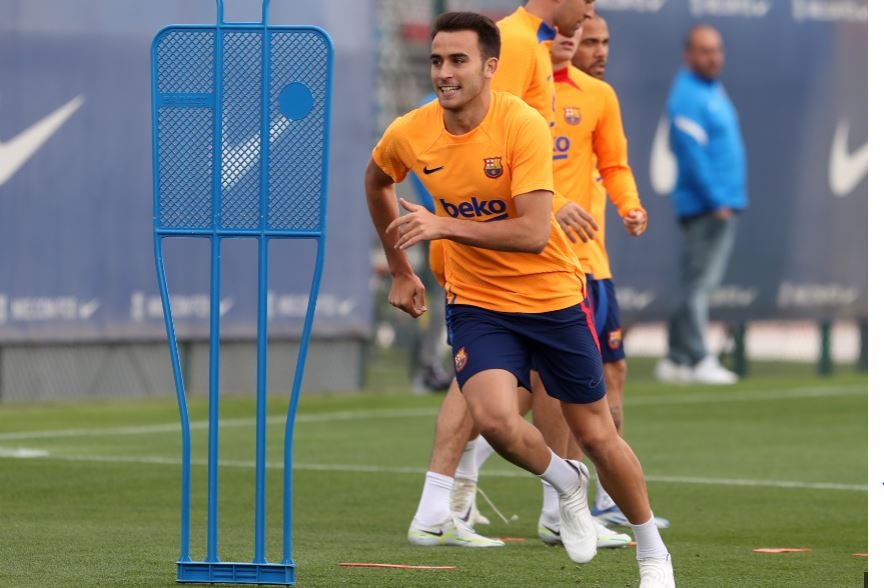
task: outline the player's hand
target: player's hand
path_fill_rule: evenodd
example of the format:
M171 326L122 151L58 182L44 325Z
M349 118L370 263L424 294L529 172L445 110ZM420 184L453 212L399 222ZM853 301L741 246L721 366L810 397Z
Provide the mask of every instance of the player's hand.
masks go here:
M642 210L636 209L630 211L623 219L624 225L627 232L632 236L639 236L644 233L647 227L647 214Z
M425 287L420 279L413 273L407 274L394 274L392 277L392 282L388 297L388 302L393 306L403 311L416 318L423 314L427 309L425 299Z
M399 239L394 247L404 250L422 241L428 241L443 237L441 230L443 219L428 211L425 207L412 203L400 198L400 204L409 212L394 220L386 229L387 234L398 229L400 233Z
M561 207L556 214L556 219L568 237L572 242L577 243L578 239L585 242L595 238L595 233L599 228L594 218L580 206L574 202L570 202Z

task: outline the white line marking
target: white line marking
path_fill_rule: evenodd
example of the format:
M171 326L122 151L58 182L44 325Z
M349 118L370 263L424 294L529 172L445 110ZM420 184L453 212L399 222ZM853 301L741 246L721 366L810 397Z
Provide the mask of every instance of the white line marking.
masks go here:
M719 392L654 397L650 396L626 397L626 408L636 406L664 406L671 405L734 402L767 401L797 398L819 398L867 395L867 387L854 385L841 387L822 387L787 390L760 390L725 393ZM176 422L139 426L45 430L0 433L0 441L8 441L120 435L141 435L180 432L180 424ZM296 425L358 420L411 418L434 417L438 411L436 407L415 409L396 409L345 411L299 414L296 420ZM253 417L233 419L223 419L218 422L221 428L253 427L255 422ZM209 421L192 421L191 430L207 430ZM268 416L267 424L281 424L285 422L285 415Z
M812 398L867 395L867 388L863 386L845 386L843 387L826 387L784 390L755 390L725 393L716 392L696 394L688 394L656 397L644 396L630 399L627 394L624 401L627 407L632 406L662 406L667 405L736 402L779 400L797 398Z
M17 432L0 434L0 441L98 436L133 435L180 432L180 422L151 425L105 428L84 428ZM296 426L301 424L391 418L431 417L437 415L438 409L411 409L344 411L310 414L299 414L296 418ZM250 418L225 419L219 420L219 427L224 428L254 427L256 419ZM268 416L266 424L281 424L285 422L285 415ZM191 430L208 430L208 421L192 421Z
M717 478L710 478L687 476L651 476L646 476L647 482L702 485L756 487L867 492L866 485L835 483ZM421 475L426 473L426 469L419 467L404 467L351 464L324 464L294 463L294 470L326 472ZM42 455L29 456L59 461L126 464L133 463L180 466L180 459L156 456L115 456L50 454L44 451ZM534 476L520 470L483 470L482 476L505 478L525 478ZM218 460L220 467L254 469L254 462L243 460ZM282 462L267 462L265 466L269 469L282 470ZM207 460L192 459L192 466L207 466ZM0 451L0 457L11 457Z
M26 459L41 458L48 457L50 452L41 449L19 448L6 448L0 447L0 458Z

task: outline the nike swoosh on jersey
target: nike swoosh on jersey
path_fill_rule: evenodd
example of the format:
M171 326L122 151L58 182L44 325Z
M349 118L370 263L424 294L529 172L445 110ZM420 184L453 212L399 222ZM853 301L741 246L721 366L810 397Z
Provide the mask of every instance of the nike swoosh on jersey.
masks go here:
M844 197L852 193L868 172L868 143L850 152L848 146L850 123L845 117L838 122L833 138L829 161L829 185L832 192L836 197Z
M658 123L652 146L650 162L650 177L652 188L660 195L669 195L675 187L677 176L677 165L674 156L669 147L669 124L668 117L664 114Z
M425 165L423 168L423 173L427 175L429 175L435 173L444 169L444 166L440 166L435 168L430 168L428 169Z
M78 95L7 142L0 142L0 185L4 184L22 167L27 163L40 148L81 106L85 101L82 95Z

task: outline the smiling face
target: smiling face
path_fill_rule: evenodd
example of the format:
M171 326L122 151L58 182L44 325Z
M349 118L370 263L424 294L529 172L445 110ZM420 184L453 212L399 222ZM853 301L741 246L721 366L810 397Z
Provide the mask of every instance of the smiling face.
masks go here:
M484 58L480 49L478 34L473 30L447 31L438 32L432 42L431 53L431 79L438 99L444 109L455 112L462 111L475 103L482 93L490 88L489 84L497 65L497 59L493 57Z
M581 39L573 58L573 64L582 71L598 79L604 79L609 49L609 42L610 38L605 20L598 15L594 18L588 19L583 23Z

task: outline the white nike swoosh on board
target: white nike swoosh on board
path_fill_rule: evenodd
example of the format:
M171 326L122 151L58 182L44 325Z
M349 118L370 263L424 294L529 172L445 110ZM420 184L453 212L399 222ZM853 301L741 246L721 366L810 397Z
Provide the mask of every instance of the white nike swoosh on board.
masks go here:
M852 153L848 151L848 142L850 123L846 118L842 118L837 124L832 143L829 162L829 185L832 192L836 197L844 197L852 193L857 186L868 173L868 143L856 149Z
M669 147L669 124L668 117L664 114L658 123L652 146L650 162L650 179L653 190L661 195L669 195L675 187L677 172L677 166L674 156Z
M7 182L36 152L80 107L85 101L82 95L78 95L56 110L20 133L12 139L6 142L0 142L0 186Z
M222 165L221 180L222 188L229 189L236 185L252 168L259 161L261 134L257 133L251 137L235 145L230 145L226 140L222 144ZM269 126L269 143L273 144L291 125L291 120L281 115Z

